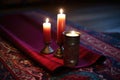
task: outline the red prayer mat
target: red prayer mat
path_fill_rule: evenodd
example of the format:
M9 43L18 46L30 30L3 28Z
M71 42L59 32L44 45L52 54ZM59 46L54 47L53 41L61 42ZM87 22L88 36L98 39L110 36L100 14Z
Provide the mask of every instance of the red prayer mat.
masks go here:
M53 71L61 67L64 67L64 64L62 59L59 59L53 56L54 53L49 55L41 55L40 50L43 48L44 44L43 40L42 23L41 25L35 24L38 23L33 20L32 21L33 21L32 24L30 19L29 21L30 18L26 19L24 19L24 15L20 14L15 14L13 15L9 15L1 17L2 22L1 20L0 24L1 24L0 28L0 32L16 46L22 51L24 52L33 59L37 62L41 64L46 68L51 71ZM80 55L78 65L77 64L75 68L86 67L87 67L93 64L98 60L103 57L103 56L90 50L89 50L85 47L81 45L80 46ZM54 50L58 47L57 46L55 42L55 38L53 38L53 41L51 45L52 46Z

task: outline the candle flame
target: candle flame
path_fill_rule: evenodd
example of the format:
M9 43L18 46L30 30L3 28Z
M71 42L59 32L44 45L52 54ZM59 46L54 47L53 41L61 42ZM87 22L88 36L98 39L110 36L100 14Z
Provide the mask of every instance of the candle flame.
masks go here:
M60 14L64 13L63 12L63 9L60 9Z
M46 23L50 22L49 21L49 18L46 18Z
M66 32L66 36L72 37L76 37L79 36L79 33L73 30L71 31L67 33Z
M71 34L75 34L75 31L71 31Z

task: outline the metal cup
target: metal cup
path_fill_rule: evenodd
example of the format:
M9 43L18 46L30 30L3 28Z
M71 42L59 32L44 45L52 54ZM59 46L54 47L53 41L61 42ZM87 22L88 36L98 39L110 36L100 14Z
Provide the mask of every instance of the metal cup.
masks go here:
M63 45L64 49L63 54L64 65L68 67L72 67L71 68L76 66L78 62L79 57L79 53L80 51L79 50L80 46L79 42L80 44L80 33L75 31L75 36L74 34L72 35L66 35L72 32L70 31L67 32L63 32L64 36L64 41Z

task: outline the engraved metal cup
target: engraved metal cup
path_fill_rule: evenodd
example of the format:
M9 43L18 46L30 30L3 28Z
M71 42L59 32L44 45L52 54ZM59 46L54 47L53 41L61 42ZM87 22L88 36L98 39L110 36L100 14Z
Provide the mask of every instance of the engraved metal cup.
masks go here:
M64 35L64 43L63 47L64 47L63 55L64 65L68 67L72 67L71 68L76 66L78 62L79 57L79 53L80 51L79 50L80 46L79 42L80 44L80 33L79 32L75 32L75 34L78 34L76 36L72 35L73 36L66 35L71 32L65 32L63 33Z

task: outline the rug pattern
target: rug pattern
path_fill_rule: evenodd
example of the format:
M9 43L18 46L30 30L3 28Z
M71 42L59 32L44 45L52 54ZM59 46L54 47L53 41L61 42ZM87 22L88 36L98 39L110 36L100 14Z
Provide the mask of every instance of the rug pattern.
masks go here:
M12 75L3 64L0 60L0 80L14 80L14 77Z
M15 75L14 77L20 80L48 80L47 73L45 73L45 72L42 68L38 68L41 66L35 66L34 62L32 62L32 61L23 55L25 54L21 52L15 48L10 44L9 44L2 39L0 37L0 57L4 62L5 65L6 63L8 68L9 67L13 75ZM4 70L5 69L5 66L4 69L3 69L2 64L0 65L2 65L0 68L0 71ZM10 77L9 76L11 75L6 74L6 71L3 75ZM8 69L7 73L9 71Z
M50 80L80 80L78 79L85 80L120 80L120 76L119 78L120 72L120 62L116 61L115 59L111 57L107 57L107 60L102 64L97 64L89 67L83 68L79 68L81 69L71 71L66 73L64 73L60 75L56 75L54 76L49 73L45 70L44 70L42 66L39 66L37 65L32 61L23 54L25 53L23 53L18 50L8 42L7 43L4 39L0 38L0 59L1 59L4 61L2 62L0 62L1 64L0 71L4 71L4 72L0 78L4 80L16 80L16 77L19 80ZM4 66L5 63L6 64L8 65L6 66Z
M41 80L120 80L120 51L118 48L120 47L115 47L114 45L115 45L119 46L119 43L115 43L114 41L114 44L111 41L113 41L113 39L113 38L109 36L109 38L105 39L107 38L103 38L107 35L104 36L99 36L101 35L103 35L102 33L98 34L97 35L93 33L82 27L79 27L78 25L74 28L72 28L73 24L72 25L68 25L70 29L78 30L78 28L80 28L79 31L83 34L81 37L81 44L85 46L90 49L95 51L106 56L108 58L103 62L105 63L96 64L88 67L82 68L80 68L76 70L72 70L68 72L60 74L53 75L44 69L42 65L36 63L26 56L25 55L24 53L20 51L11 44L0 37L0 72L1 70L2 74L0 74L0 79L3 80ZM25 13L26 15L31 17L38 21L38 22L42 22L43 18L47 17L45 16L49 16L54 17L49 14L43 12L39 13L39 11L35 12L34 11L30 13L29 12ZM54 25L55 25L55 17L52 21ZM56 27L54 26L53 29L54 31ZM107 40L109 39L110 41L111 42L107 41ZM115 42L117 39L114 39ZM113 44L107 44L110 43L111 43Z

